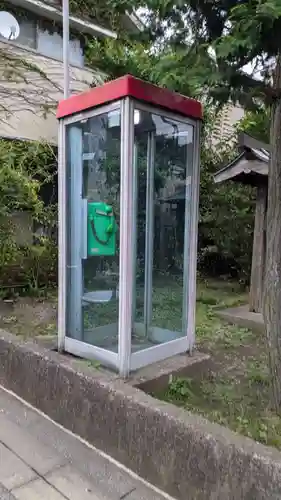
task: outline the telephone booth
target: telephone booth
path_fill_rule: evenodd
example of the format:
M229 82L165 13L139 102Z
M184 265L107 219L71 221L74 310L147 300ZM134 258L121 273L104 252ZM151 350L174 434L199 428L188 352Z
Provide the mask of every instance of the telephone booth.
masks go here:
M126 76L60 102L57 114L59 121L59 298L58 349L80 357L94 360L118 372L124 377L134 370L177 354L191 351L195 340L196 271L198 197L199 185L199 135L202 110L199 102L142 81L131 76Z

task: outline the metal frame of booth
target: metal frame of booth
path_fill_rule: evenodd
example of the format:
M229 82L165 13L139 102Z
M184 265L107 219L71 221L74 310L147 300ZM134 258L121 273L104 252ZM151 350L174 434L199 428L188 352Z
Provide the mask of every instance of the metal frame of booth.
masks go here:
M59 287L58 345L59 351L66 351L82 358L93 359L116 370L124 377L134 370L169 357L192 350L195 340L196 272L199 183L200 127L202 111L199 103L148 84L127 76L98 88L61 102L58 109L59 128ZM186 186L184 249L184 270L183 313L184 335L135 352L131 349L132 328L143 328L133 322L133 311L136 281L135 275L136 207L136 161L137 147L134 136L134 113L136 109L173 120L181 124L193 127L193 144L192 171ZM115 352L68 336L67 311L69 304L67 297L72 293L71 307L82 307L83 291L79 284L80 278L78 273L77 286L73 292L69 290L67 275L67 249L68 243L67 234L70 217L73 222L72 236L77 242L81 235L81 212L74 209L71 215L67 209L67 177L68 161L66 155L66 127L80 122L119 109L121 114L120 193L120 237L118 317L118 350ZM147 209L145 249L146 254L145 275L144 322L149 322L151 314L153 229L153 137L148 138L148 148L152 148L149 160L146 197ZM74 185L81 185L81 165L76 164L71 174ZM155 329L155 335L161 335L160 329ZM80 257L78 247L77 252L77 263ZM165 103L169 98L169 108ZM83 153L78 151L77 157ZM174 105L176 110L172 111Z

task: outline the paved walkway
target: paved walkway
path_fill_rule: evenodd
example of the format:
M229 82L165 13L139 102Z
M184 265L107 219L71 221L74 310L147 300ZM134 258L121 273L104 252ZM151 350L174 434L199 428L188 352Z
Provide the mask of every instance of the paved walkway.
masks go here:
M82 441L66 432L44 417L21 402L12 395L6 393L0 386L0 500L66 500L165 500L163 496L91 448L85 445Z

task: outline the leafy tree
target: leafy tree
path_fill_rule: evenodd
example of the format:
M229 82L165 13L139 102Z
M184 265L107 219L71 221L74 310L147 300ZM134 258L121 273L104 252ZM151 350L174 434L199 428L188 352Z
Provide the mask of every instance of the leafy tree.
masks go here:
M198 85L196 80L186 79L182 79L186 69L186 61L180 57L182 55L169 46L163 45L162 49L156 50L153 44L149 41L135 40L121 38L116 41L108 39L100 40L93 40L89 42L86 53L87 61L92 67L101 69L106 75L108 80L120 77L126 74L130 74L155 84L163 86L182 93L185 95L196 96L203 90ZM189 64L193 64L192 59Z
M223 141L214 148L211 147L211 137L218 110L208 102L208 96L201 84L200 78L196 75L191 79L187 67L196 67L200 73L199 61L197 55L192 51L186 56L185 49L171 44L169 39L160 43L162 37L161 30L158 30L159 36L158 41L153 34L143 34L136 40L122 36L116 41L109 40L93 41L89 44L87 53L88 61L95 67L107 72L109 80L129 73L158 85L166 87L186 95L202 98L208 103L204 107L204 125L201 141L201 164L199 242L198 250L199 268L203 273L215 273L228 274L225 268L231 266L230 273L248 283L250 272L252 245L254 193L248 188L232 184L213 186L213 175L224 163L229 161L235 154L235 147ZM233 227L235 221L235 231L229 235L229 221ZM216 224L219 219L221 224ZM204 72L201 67L202 76Z
M265 284L264 317L272 379L272 401L277 411L281 413L281 234L281 41L280 37L281 19L281 0L259 0L245 1L227 0L212 2L208 0L191 0L187 2L176 0L148 0L144 2L130 0L122 3L122 7L145 7L146 13L147 28L142 36L148 45L145 74L150 59L153 63L149 80L158 79L159 84L172 85L175 90L182 90L188 86L192 90L202 89L217 102L222 105L230 100L238 102L248 110L255 111L264 105L270 118L270 136L271 156L269 171L268 202L267 255ZM125 46L124 68L138 68L131 46ZM172 61L166 65L172 55Z
M279 35L281 24L281 5L279 1L258 0L250 2L216 2L216 8L209 12L210 3L203 1L198 1L197 6L189 5L199 26L199 34L203 39L202 45L211 44L214 51L215 69L207 77L213 96L221 102L231 99L239 102L249 109L258 109L262 101L270 110L270 135L271 157L269 168L268 202L267 253L264 304L264 316L272 383L272 401L277 411L281 412L281 252L280 248L281 232L281 77L281 44ZM246 65L252 69L250 74L245 72Z
M235 183L226 183L214 185L213 176L220 167L230 162L236 154L235 148L231 147L228 141L223 140L214 148L210 148L207 141L201 145L201 178L200 182L199 217L198 268L204 273L215 276L222 275L238 278L243 284L248 284L250 275L253 237L253 227L255 200L255 189Z

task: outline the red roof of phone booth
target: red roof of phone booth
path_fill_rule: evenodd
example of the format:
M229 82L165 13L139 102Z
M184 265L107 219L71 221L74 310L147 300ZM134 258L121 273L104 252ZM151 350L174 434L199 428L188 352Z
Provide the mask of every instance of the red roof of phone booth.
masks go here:
M128 96L156 107L158 107L195 119L202 119L202 106L200 102L164 88L159 87L129 75L126 75L122 77L99 86L59 102L57 112L57 118L62 118L124 98Z

